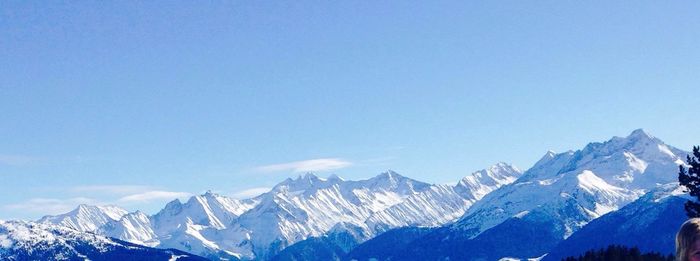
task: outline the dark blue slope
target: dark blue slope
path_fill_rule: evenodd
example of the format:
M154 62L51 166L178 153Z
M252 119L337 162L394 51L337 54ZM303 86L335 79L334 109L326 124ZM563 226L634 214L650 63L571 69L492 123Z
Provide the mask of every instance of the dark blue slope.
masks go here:
M290 260L320 261L343 260L345 255L353 248L360 244L361 238L366 237L356 230L350 231L339 229L320 237L313 237L296 243L286 248L270 259L275 261Z
M400 255L396 256L395 260L443 260L447 259L454 260L497 260L504 257L510 257L523 259L542 256L563 240L565 231L564 216L571 218L580 216L583 211L574 200L569 200L561 207L543 206L517 217L513 217L487 230L475 237L470 239L467 235L473 234L452 226L447 226L437 229L423 237L414 241L403 250Z
M208 259L178 250L170 249L159 249L147 247L113 239L119 245L111 245L106 247L106 249L99 249L89 243L81 241L66 241L68 246L42 244L38 244L23 248L12 248L0 250L0 260L54 260L59 257L63 260L75 260L83 261L87 259L96 261L121 260L147 261L164 260L169 260L174 256L180 256L177 260L190 261L204 261Z
M345 253L342 248L326 237L314 237L299 242L286 248L269 260L276 261L310 261L314 260L323 261L341 260Z
M381 260L387 260L392 257L399 255L407 246L415 240L421 238L435 229L429 228L406 227L391 230L365 242L354 248L346 257L347 260L368 260L372 259Z
M604 248L613 244L631 247L636 246L642 253L651 252L657 252L665 255L674 253L675 234L682 223L687 219L684 209L685 197L670 196L659 200L647 195L617 211L609 213L592 221L587 225L553 248L543 260L558 260L570 256L577 256L584 253L588 250Z

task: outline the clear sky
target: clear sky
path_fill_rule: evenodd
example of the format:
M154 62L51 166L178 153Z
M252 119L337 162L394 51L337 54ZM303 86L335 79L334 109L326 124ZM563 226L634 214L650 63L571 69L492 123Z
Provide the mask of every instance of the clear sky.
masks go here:
M550 149L558 152L581 148L588 143L626 135L638 127L682 150L700 144L698 105L700 78L700 1L195 1L175 4L171 1L2 1L0 9L0 219L32 218L68 210L80 203L113 204L154 213L168 200L209 190L238 197L254 194L285 179L313 169L321 177L335 173L347 179L369 178L389 169L419 180L435 183L455 182L464 175L503 160L525 170Z

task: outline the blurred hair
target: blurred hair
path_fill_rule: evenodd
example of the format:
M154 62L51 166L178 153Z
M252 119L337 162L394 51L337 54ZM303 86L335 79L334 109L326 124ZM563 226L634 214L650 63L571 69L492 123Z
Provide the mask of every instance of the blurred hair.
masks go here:
M688 253L697 239L700 239L700 218L691 218L682 224L676 236L676 261L688 261L689 259Z

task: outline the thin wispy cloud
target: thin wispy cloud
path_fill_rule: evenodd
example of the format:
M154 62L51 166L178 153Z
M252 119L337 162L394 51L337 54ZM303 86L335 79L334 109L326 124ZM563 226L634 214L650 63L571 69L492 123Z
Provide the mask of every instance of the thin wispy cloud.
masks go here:
M320 159L315 159L268 165L256 167L255 170L259 172L280 172L291 171L296 173L299 172L311 172L324 171L335 170L349 167L353 164L348 161L338 158L322 158Z
M26 165L40 161L37 157L32 157L24 155L16 155L4 154L0 154L0 165L19 166Z
M105 204L97 200L91 198L79 197L66 199L46 198L33 198L23 202L3 206L6 210L21 211L45 215L53 215L65 213L74 209L80 204L101 205Z
M236 193L229 195L232 197L238 199L245 199L252 198L259 195L267 192L271 190L271 188L267 187L255 187L257 188L252 188L236 192Z
M131 206L143 206L143 204L162 203L162 201L169 201L178 198L185 198L191 196L191 193L160 190L153 190L152 187L136 185L95 185L93 186L81 186L69 188L64 192L80 193L81 196L66 198L33 198L20 202L0 206L0 213L3 210L23 213L33 215L54 215L66 213L74 209L80 204L95 205L99 206L106 205Z
M134 194L122 197L117 200L120 203L126 204L131 203L146 203L159 200L170 200L178 198L183 198L188 197L192 195L191 193L183 192L163 191L157 190L155 191L149 191L141 193Z

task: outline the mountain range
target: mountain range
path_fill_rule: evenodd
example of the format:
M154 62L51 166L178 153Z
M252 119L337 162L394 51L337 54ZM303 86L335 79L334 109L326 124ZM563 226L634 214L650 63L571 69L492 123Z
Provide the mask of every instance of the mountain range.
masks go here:
M395 256L395 260L434 260L441 259L466 260L492 260L506 257L518 259L537 258L544 256L553 248L595 219L619 209L636 200L642 195L663 185L674 182L677 178L678 165L683 163L682 158L688 153L667 145L641 130L636 130L626 137L615 137L608 141L591 143L581 150L558 153L549 152L517 180L490 193L476 203L456 222L435 229L426 235L416 238Z
M81 232L71 228L45 223L18 221L0 221L0 260L125 260L208 260L204 258L177 250L152 248L126 242L119 240L98 235L91 233Z
M311 237L317 237L332 232L350 233L357 244L393 228L408 226L439 226L460 217L475 202L488 193L515 180L522 174L520 170L505 163L498 163L488 168L475 172L463 178L454 185L434 185L410 179L392 171L387 171L367 180L347 181L335 175L325 179L310 173L281 182L266 193L251 199L241 200L233 199L210 192L192 197L185 204L176 199L169 203L155 215L149 216L139 211L131 213L114 206L101 207L81 205L77 209L62 215L42 217L39 222L61 225L85 232L92 232L133 243L153 247L178 249L211 258L269 259L288 246Z
M677 207L685 199L676 182L678 166L688 153L671 146L641 130L636 130L626 137L614 137L608 141L590 143L581 150L558 153L549 151L525 173L506 163L499 163L468 175L452 185L430 184L411 179L392 171L387 171L370 179L355 181L345 180L335 175L323 179L310 173L279 183L269 191L254 198L239 200L209 192L191 198L185 202L174 200L153 216L137 211L132 213L115 206L93 206L81 205L73 211L60 215L42 217L36 225L61 227L75 232L158 249L175 249L212 259L245 260L368 260L488 260L562 257L569 253L578 253L599 245L584 243L599 231L620 225L619 239L598 242L646 244L640 241L625 241L623 235L644 232L637 217L644 214L648 229L656 227L666 232L684 220ZM667 248L660 250L658 246L668 240L648 243L646 249L669 252ZM648 226L654 222L666 222L669 226Z

